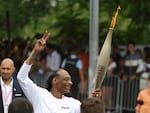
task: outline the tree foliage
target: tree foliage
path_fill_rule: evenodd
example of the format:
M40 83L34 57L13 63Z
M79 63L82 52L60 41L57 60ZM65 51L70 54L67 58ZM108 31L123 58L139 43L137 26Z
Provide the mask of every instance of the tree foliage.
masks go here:
M20 37L24 38L31 37L31 38L37 33L43 33L47 28L52 34L52 41L58 42L64 38L74 38L78 40L82 44L88 44L89 38L88 40L89 34L89 9L90 11L89 4L89 0L7 0L1 1L0 8L0 25L1 23L0 30L0 38L8 38L10 39ZM150 37L149 39L150 29L150 16L149 18L150 11L149 9L150 5L148 0L143 2L142 0L138 0L138 2L134 0L127 1L115 0L100 0L99 3L99 41L101 44L104 40L108 31L109 26L111 21L111 19L115 12L118 5L122 6L119 14L113 37L113 43L118 44L125 44L129 41L132 40L140 44L146 44L150 43ZM8 29L10 33L10 37L8 37Z

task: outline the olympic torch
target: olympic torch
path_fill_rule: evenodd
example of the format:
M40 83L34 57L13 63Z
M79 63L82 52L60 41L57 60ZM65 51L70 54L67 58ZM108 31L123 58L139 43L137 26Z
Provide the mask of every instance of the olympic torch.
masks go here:
M111 48L112 38L113 30L115 26L117 17L118 15L119 10L121 9L119 5L115 14L112 18L111 24L109 29L105 40L101 49L100 53L98 57L98 60L96 72L96 82L95 89L98 88L100 88L105 77L105 75L107 71L108 64L110 59Z

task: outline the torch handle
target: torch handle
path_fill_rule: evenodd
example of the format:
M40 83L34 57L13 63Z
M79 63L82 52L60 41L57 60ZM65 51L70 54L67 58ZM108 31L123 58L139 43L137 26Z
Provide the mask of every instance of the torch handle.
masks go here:
M98 65L96 72L96 84L95 89L100 88L105 77L105 75L107 70L107 66L104 66Z

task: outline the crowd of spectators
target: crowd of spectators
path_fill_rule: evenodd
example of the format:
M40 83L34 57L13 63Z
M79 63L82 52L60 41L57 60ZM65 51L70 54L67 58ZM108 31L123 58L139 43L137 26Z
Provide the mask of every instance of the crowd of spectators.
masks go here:
M123 57L120 53L120 48L116 47L114 47L112 51L113 51L108 70L109 74L115 74L119 76L121 78L125 80L128 79L132 80L137 77L140 77L141 76L143 72L149 72L150 70L150 48L149 46L145 46L143 50L137 49L136 50L136 46L134 42L129 42L127 46L126 54Z
M70 53L71 48L75 49L77 52L79 59L81 59L82 63L80 66L82 69L85 76L85 80L87 80L88 59L88 53L83 49L81 49L77 42L72 38L67 38L64 40L62 40L61 45L57 45L49 43L45 44L47 45L45 49L36 57L35 65L30 74L31 79L38 85L42 87L47 87L47 80L53 71L58 70L62 65L64 59L69 58L67 57L71 54ZM31 51L33 47L34 41L34 39L15 39L13 40L1 40L0 43L0 61L5 58L8 57L14 60L15 66L17 69L16 68L16 73L17 73L21 65L26 58L27 58ZM87 96L85 90L81 92L84 93L85 96ZM37 38L41 36L39 35L35 37ZM80 95L79 93L78 95Z
M120 77L120 78L124 80L128 79L132 79L132 80L136 77L141 77L139 76L146 77L145 72L149 73L150 71L150 48L149 46L145 46L143 50L136 49L136 46L134 42L130 42L127 46L127 51L125 55L123 57L121 54L121 48L120 48L116 46L112 48L112 52L108 69L107 73L110 75L116 75ZM88 52L83 49L81 49L80 45L75 41L76 40L71 38L67 38L63 40L62 39L61 45L48 44L47 49L43 51L41 55L37 58L37 62L39 65L34 73L43 74L48 74L46 73L52 70L57 70L61 65L63 60L68 57L69 53L69 49L73 47L77 50L79 57L81 60L83 64L83 68L84 74L88 75L87 74L88 64ZM13 59L17 68L19 68L22 63L25 59L30 53L32 48L33 41L30 39L15 39L11 41L10 40L6 40L0 41L0 62L4 57L9 57ZM42 78L35 78L39 83L40 85L40 79Z
M122 89L123 90L119 90L119 92L123 93L121 97L119 97L123 99L123 103L122 104L124 108L130 108L128 107L134 108L134 107L136 104L136 98L138 94L139 91L143 89L147 86L147 82L146 81L150 72L150 47L148 46L144 46L143 49L137 49L135 43L133 42L129 42L126 47L126 53L123 55L121 55L121 50L122 48L117 47L113 47L112 49L112 53L110 59L110 61L108 67L107 74L104 81L103 86L103 98L107 107L111 109L113 105L116 100L117 90L118 84L118 80L121 80L120 84ZM108 112L112 111L108 109Z
M65 38L67 39L63 39L60 45L56 45L48 43L46 49L42 51L40 55L36 58L35 64L36 64L35 68L32 69L30 76L36 84L40 85L42 87L47 87L46 82L51 72L52 71L56 70L61 67L63 60L69 56L69 52L70 48L75 48L82 63L82 70L85 76L86 84L88 81L88 63L89 57L88 52L79 45L75 39L71 38ZM134 42L129 42L126 47L126 53L123 57L121 54L121 50L118 46L112 47L112 53L110 59L109 66L108 64L107 77L105 78L115 75L122 80L126 81L129 80L133 80L133 81L137 78L145 78L145 80L147 79L148 75L150 72L150 47L145 45L144 50L136 49L136 46ZM34 41L35 40L29 39L15 39L13 40L1 40L0 43L0 61L6 57L9 57L13 59L17 68L17 72L24 60L27 58L31 51ZM142 79L139 83L139 89L141 89L145 88L146 84L146 82ZM104 87L106 91L107 88L108 90L109 97L106 96L106 99L109 99L113 89L108 85L110 87ZM87 97L87 86L84 91L79 91L84 94L83 95ZM108 105L111 106L111 101L108 101Z

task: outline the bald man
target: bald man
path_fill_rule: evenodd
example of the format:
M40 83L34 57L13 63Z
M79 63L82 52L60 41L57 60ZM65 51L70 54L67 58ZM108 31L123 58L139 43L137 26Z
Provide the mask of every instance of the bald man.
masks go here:
M8 113L8 107L11 102L13 101L11 100L17 97L25 97L23 92L17 81L16 77L14 76L13 75L15 71L15 68L13 60L9 58L4 58L6 59L3 59L0 65L0 113Z

